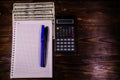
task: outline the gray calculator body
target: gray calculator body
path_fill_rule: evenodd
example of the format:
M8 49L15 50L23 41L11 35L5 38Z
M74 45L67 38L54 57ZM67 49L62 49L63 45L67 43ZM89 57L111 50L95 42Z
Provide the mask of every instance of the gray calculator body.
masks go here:
M75 16L70 16L66 15L68 16L57 16L56 19L55 23L56 21L55 32L55 51L58 52L75 52L76 50L76 44L75 29L76 29L75 22Z

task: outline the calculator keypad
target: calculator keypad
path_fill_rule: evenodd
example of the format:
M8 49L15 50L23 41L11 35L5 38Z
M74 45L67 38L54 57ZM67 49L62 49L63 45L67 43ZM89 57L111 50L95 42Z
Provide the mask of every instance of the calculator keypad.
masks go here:
M56 29L56 51L61 52L74 52L75 50L75 42L74 31L74 27L70 26L66 26L60 27L62 26L57 26Z

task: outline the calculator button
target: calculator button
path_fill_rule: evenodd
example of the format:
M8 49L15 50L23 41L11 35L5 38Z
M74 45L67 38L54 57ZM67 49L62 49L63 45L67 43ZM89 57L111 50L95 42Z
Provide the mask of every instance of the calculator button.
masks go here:
M67 41L67 39L64 39L64 41Z
M71 47L74 47L74 45L71 45Z
M74 28L75 27L72 27L72 31Z
M67 40L70 41L69 37Z
M62 44L63 44L63 42L59 43Z
M70 50L74 51L76 49L73 48Z
M67 45L64 45L64 47L67 47Z
M71 42L71 44L74 44L74 42Z
M67 44L70 44L70 42L67 42Z
M60 41L60 39L57 39L57 41Z
M67 42L64 42L64 44L67 44Z
M57 42L57 44L60 44L60 42Z
M74 39L71 39L71 41L74 41Z
M63 39L59 39L62 41L63 41Z
M63 29L63 32L65 32L65 29Z
M60 49L57 49L58 52Z
M63 51L63 48L61 48L61 51Z
M68 50L66 49L65 47L64 51Z
M59 30L59 27L57 27L57 30Z
M57 32L57 37L59 37L59 34Z
M74 37L73 35L72 37Z
M57 47L60 47L58 44Z
M70 45L67 46L70 47Z
M62 48L63 46L64 45L59 46Z
M70 48L68 48L68 51L70 51Z
M61 37L62 37L61 33L60 36Z

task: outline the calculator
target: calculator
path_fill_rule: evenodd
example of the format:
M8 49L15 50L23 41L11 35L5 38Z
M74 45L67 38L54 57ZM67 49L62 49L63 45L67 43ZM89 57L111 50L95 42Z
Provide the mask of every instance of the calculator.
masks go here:
M56 19L55 24L56 22L55 31L55 51L58 52L75 52L76 50L76 44L75 33L76 25L75 27L76 21L75 23L76 17L73 15L64 15L62 16L61 14L60 16L56 16Z

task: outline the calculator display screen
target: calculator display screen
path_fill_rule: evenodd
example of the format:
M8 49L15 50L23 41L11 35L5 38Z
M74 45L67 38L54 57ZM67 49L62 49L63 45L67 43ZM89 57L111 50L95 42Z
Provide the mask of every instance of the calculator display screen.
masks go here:
M58 24L74 24L74 20L72 19L57 19L56 22Z

